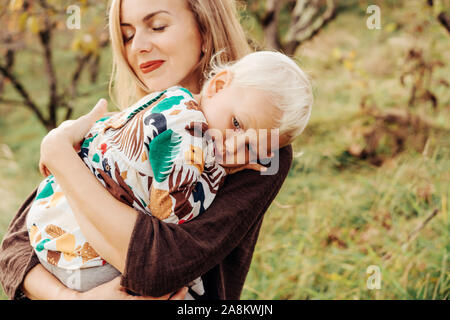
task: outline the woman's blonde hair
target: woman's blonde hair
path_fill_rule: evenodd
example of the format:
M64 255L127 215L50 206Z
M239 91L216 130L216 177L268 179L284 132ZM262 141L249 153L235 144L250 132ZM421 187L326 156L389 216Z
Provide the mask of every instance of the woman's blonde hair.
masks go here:
M202 38L204 52L194 72L199 75L199 86L202 86L204 79L204 75L208 73L211 59L218 51L223 53L217 58L220 63L225 63L237 60L251 52L245 33L240 23L237 12L236 0L186 0L190 9L194 15ZM112 0L109 13L109 27L113 56L113 67L109 87L111 99L122 109L130 105L150 92L152 88L147 88L143 82L137 77L131 68L126 58L125 49L120 24L120 13L122 0Z

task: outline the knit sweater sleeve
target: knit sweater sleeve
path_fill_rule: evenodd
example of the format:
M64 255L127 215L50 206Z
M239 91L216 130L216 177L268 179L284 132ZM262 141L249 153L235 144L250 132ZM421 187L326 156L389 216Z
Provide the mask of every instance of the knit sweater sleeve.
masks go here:
M139 215L137 219L128 250L126 265L121 284L130 290L141 295L154 296L160 296L177 290L191 281L204 274L221 262L238 246L242 245L242 241L250 230L261 218L277 194L288 173L292 160L292 149L289 145L279 151L279 167L276 174L264 176L255 171L245 170L228 177L210 207L202 214L188 223L180 225L168 224L148 215ZM243 245L254 246L254 242Z

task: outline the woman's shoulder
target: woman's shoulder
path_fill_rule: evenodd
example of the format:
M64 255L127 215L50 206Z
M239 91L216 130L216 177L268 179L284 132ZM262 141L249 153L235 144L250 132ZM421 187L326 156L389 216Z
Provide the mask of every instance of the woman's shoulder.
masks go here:
M192 123L201 123L206 124L206 119L200 109L198 103L189 90L179 86L175 86L164 91L157 102L150 108L146 110L146 117L157 118L163 118L166 123L167 127L173 129L173 127L180 128L183 130Z

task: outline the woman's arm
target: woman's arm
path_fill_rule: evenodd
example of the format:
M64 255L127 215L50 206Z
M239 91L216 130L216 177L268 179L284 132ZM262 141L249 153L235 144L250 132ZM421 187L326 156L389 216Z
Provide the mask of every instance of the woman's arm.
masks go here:
M0 249L0 281L5 292L11 299L19 299L24 297L21 288L22 281L28 272L40 262L32 249L29 239L28 232L26 226L26 217L30 206L36 195L36 189L25 201L12 220L4 236Z
M57 160L64 164L65 169L61 169L59 165L54 166L47 164L48 169L52 172L65 195L80 227L84 235L90 244L102 258L107 261L122 273L125 268L125 260L132 232L138 215L137 211L114 198L101 184L90 171L70 146L66 150L60 149L61 152Z
M144 215L138 215L129 245L125 270L123 274L122 285L140 294L158 295L162 292L170 291L206 273L229 257L233 259L230 255L236 247L246 248L242 242L250 231L260 223L264 214L278 193L288 173L292 160L292 147L288 146L280 150L279 156L280 162L279 170L275 175L267 176L261 176L259 172L252 170L247 170L228 176L226 181L209 208L195 219L181 225L166 224L152 217ZM246 275L236 274L236 279L240 278ZM253 243L244 250L249 250Z
M41 264L38 264L30 270L26 275L22 286L22 290L27 297L32 300L66 300L79 299L77 292L70 289L66 287L44 268Z
M61 299L116 299L151 300L156 299L151 297L138 297L129 295L120 285L120 277L93 289L82 294L67 288L52 275L41 265L30 244L28 233L26 227L26 218L30 206L36 195L35 190L26 200L12 220L4 237L0 249L0 281L7 295L12 299L20 299L26 297L30 299L50 299L54 300ZM171 300L183 300L187 290L184 288L171 297ZM167 299L168 295L158 298L159 299Z
M120 277L117 278L85 292L79 292L66 287L54 277L40 264L31 269L28 273L25 278L23 285L23 290L26 296L32 300L98 300L96 299L105 300L168 300L171 294L167 294L159 298L132 296L128 294L124 288L120 286ZM181 288L176 294L171 297L171 300L183 300L187 291L187 288Z
M247 170L227 177L227 181L208 210L192 221L181 225L168 224L148 215L139 213L118 201L99 183L82 162L76 158L72 159L70 150L64 151L67 167L78 168L72 172L54 170L53 173L69 199L85 236L98 253L124 274L122 285L140 294L157 296L175 290L205 273L225 258L239 243L256 221L266 210L278 192L287 174L292 158L292 150L290 146L280 151L280 170L275 176L261 176L257 171Z

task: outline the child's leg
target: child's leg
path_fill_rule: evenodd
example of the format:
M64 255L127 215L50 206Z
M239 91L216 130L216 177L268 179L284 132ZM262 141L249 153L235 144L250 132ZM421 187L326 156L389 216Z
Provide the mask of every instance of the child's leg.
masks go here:
M60 268L52 265L45 261L40 259L41 264L51 273L57 278L66 286L71 289L82 292L87 291L102 284L110 281L120 275L119 271L109 264L106 264L102 266L80 269L73 270L73 271Z

